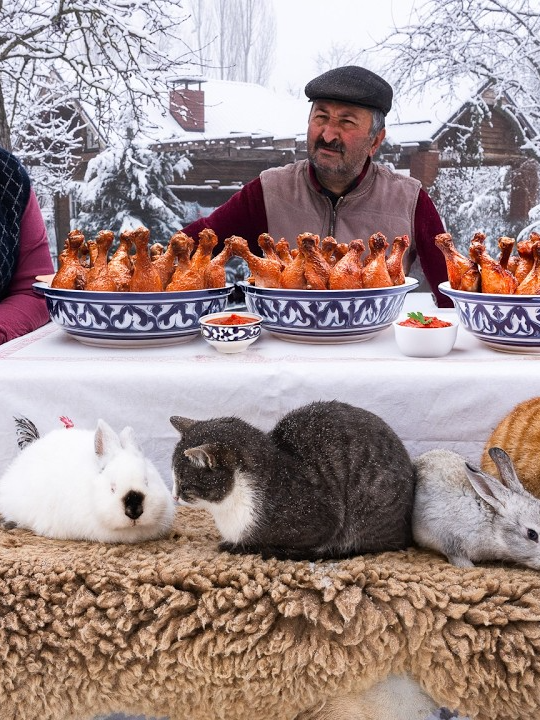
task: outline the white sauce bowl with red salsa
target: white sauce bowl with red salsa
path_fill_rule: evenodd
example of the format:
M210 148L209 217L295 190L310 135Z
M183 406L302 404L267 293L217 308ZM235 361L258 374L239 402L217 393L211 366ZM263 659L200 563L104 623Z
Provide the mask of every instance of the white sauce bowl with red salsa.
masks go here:
M408 318L393 322L396 343L400 351L405 355L413 357L424 357L429 358L445 356L452 350L457 336L458 324L439 319L435 316L425 316L420 313L411 313Z
M239 311L225 311L206 315L200 318L200 325L202 337L211 345L219 351L225 353L235 353L244 351L254 342L258 339L261 333L261 325L262 317L255 313Z

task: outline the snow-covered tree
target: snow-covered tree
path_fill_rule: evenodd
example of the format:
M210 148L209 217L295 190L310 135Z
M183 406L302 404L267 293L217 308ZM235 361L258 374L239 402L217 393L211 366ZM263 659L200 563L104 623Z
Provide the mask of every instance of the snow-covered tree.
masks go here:
M523 228L521 230L517 237L518 241L527 237L528 237L531 232L535 232L540 234L540 204L532 208L529 212L529 224Z
M437 0L426 0L411 14L411 23L405 27L397 28L379 47L391 53L391 59L385 70L387 76L400 91L401 95L422 92L429 81L449 94L463 78L478 79L478 86L489 83L500 100L505 96L511 99L516 114L535 128L536 136L525 142L523 147L540 159L540 62L540 3L536 0L447 0L441 3Z
M271 74L275 51L275 17L272 2L257 0L187 0L192 17L193 34L196 39L197 52L202 72L221 79L258 83L264 85Z
M0 146L15 150L30 166L36 162L49 168L51 177L65 179L73 166L73 154L80 144L77 125L68 109L73 102L91 107L98 130L106 139L117 124L118 98L122 98L134 109L136 122L143 118L145 110L144 98L152 98L166 105L166 81L194 58L182 38L182 25L186 18L182 0L61 0L1 0L0 5Z
M440 170L435 184L430 193L443 214L447 228L453 235L457 245L466 251L473 233L480 230L488 235L488 247L495 253L499 235L523 236L522 223L510 220L509 203L515 167L483 168L483 149L479 130L481 123L490 123L493 108L513 116L516 138L524 153L540 161L540 62L540 3L536 0L447 0L443 3L432 0L421 0L412 10L409 25L395 29L379 47L389 59L383 68L383 73L409 102L414 103L416 95L437 92L450 103L466 83L469 88L486 91L493 95L494 105L483 100L481 91L470 99L468 120L449 126L454 145L440 149L455 158L458 167ZM530 221L538 230L540 211L539 206L531 210Z
M430 190L430 195L441 212L446 229L451 233L456 246L462 252L467 254L471 239L476 232L486 233L486 246L494 257L498 254L497 239L503 235L516 237L521 227L509 219L509 203L511 188L510 167L474 167L473 166L441 169L433 186Z
M143 133L137 131L137 126L134 116L126 109L124 113L124 120L116 138L108 147L89 162L84 182L73 182L72 194L79 206L78 214L71 224L92 236L102 229L109 229L117 233L143 225L150 229L152 241L166 244L172 234L181 228L190 217L190 208L176 197L170 186L174 181L175 175L182 177L190 167L190 162L183 156L170 152L157 152L151 149Z

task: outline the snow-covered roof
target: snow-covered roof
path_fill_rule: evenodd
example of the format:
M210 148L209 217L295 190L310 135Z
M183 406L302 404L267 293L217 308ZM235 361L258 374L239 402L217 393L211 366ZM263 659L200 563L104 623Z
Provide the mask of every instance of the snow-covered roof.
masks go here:
M442 88L439 84L427 83L423 93L412 98L401 97L396 91L394 105L387 118L387 140L393 144L402 145L419 143L433 140L443 128L458 112L478 91L478 82L467 80L452 88Z
M288 138L305 136L310 103L304 98L297 98L284 93L280 94L256 84L233 81L209 80L199 85L204 92L205 106L205 132L184 131L169 114L159 133L161 142L174 139L198 141L233 137L238 134L251 135L269 135L275 138L284 137ZM387 139L394 144L413 144L431 140L474 93L475 88L471 82L466 82L451 91L442 91L440 86L426 90L421 97L416 97L409 103L406 98L400 98L397 92L394 106L387 118Z
M232 139L236 136L270 136L276 138L305 138L310 105L306 97L296 98L286 93L275 92L258 84L233 81L190 78L191 82L198 81L190 87L204 91L205 123L203 131L185 131L170 113L156 102L148 100L147 115L153 128L149 133L153 141L158 143L211 141L218 139ZM464 83L456 90L443 92L439 86L410 101L395 92L395 103L387 118L387 140L393 144L406 145L432 140L445 125L474 93L476 89L469 83ZM86 113L92 118L92 108L85 104ZM168 97L164 105L168 107Z
M195 141L234 137L236 135L255 135L272 136L276 138L292 138L305 134L309 110L309 104L306 98L299 100L285 93L278 94L258 84L219 80L209 80L201 83L200 88L204 93L205 128L203 132L183 130L170 114L157 113L150 118L157 126L154 133L157 140L165 143L172 140Z

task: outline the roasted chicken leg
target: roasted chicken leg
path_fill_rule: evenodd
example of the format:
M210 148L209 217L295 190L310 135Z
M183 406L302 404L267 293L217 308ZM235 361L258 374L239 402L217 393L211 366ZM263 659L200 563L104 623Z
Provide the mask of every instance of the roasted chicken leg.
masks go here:
M231 236L230 240L233 253L244 259L248 265L254 284L261 287L276 288L280 287L280 280L282 268L280 260L266 257L260 257L252 253L249 248L247 241L243 238L239 236Z
M387 268L391 279L394 286L398 285L402 285L405 283L404 260L405 254L410 245L410 238L406 235L405 235L395 237L389 254L386 260Z
M368 288L379 288L392 286L393 283L386 264L386 251L388 247L388 242L385 236L381 233L375 233L369 238L368 243L370 252L364 261L363 274L363 287Z
M516 294L540 294L540 239L539 241L534 242L532 248L533 260L533 264L530 271L516 289Z
M136 250L136 257L132 277L130 283L130 291L135 292L160 292L162 289L162 284L160 276L150 258L148 245L150 232L147 228L141 226L129 232L129 238L135 246Z
M331 268L319 249L320 239L318 235L314 235L310 233L305 233L298 236L297 241L300 252L304 257L304 273L307 286L307 289L318 290L324 290L328 288L328 282Z
M68 235L65 244L65 248L60 255L59 259L60 263L60 267L54 276L51 283L51 288L72 289L81 290L85 288L88 271L87 268L83 267L79 259L79 252L85 241L83 233L79 230L72 230Z
M478 292L480 289L480 272L475 262L458 251L453 243L452 236L448 233L440 233L435 238L435 244L440 249L444 256L450 285L452 289Z
M481 279L481 291L485 293L506 294L513 294L517 287L517 280L513 274L501 266L499 262L490 256L484 244L476 242L472 242L470 248L470 258L480 267Z
M115 280L108 272L108 253L114 239L114 233L109 230L101 230L96 237L97 252L97 256L93 265L89 270L85 289L90 291L113 292L118 291L119 289Z
M365 245L361 239L353 239L348 246L348 251L331 269L329 280L329 289L335 290L363 288L363 265L362 258L365 251Z

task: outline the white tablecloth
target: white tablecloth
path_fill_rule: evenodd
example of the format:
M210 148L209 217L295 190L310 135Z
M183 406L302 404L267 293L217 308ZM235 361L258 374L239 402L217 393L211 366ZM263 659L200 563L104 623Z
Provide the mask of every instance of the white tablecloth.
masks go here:
M262 337L244 353L223 356L199 337L187 343L161 348L109 349L84 346L51 323L33 333L0 346L0 474L18 451L13 417L23 415L33 420L42 434L61 425L59 416L67 416L79 427L94 428L99 417L103 418L117 431L131 424L146 453L156 462L165 479L169 482L171 458L177 436L168 419L172 414L200 419L234 414L268 431L285 412L312 401L338 399L371 410L387 421L400 436L413 456L437 446L456 450L477 463L484 445L494 427L517 403L540 394L540 356L503 353L488 348L460 327L455 348L446 358L416 359L403 356L395 345L392 327L368 341L338 345L299 344L281 340L264 331ZM455 311L435 309L428 294L411 293L407 296L402 315L412 309L455 319Z

